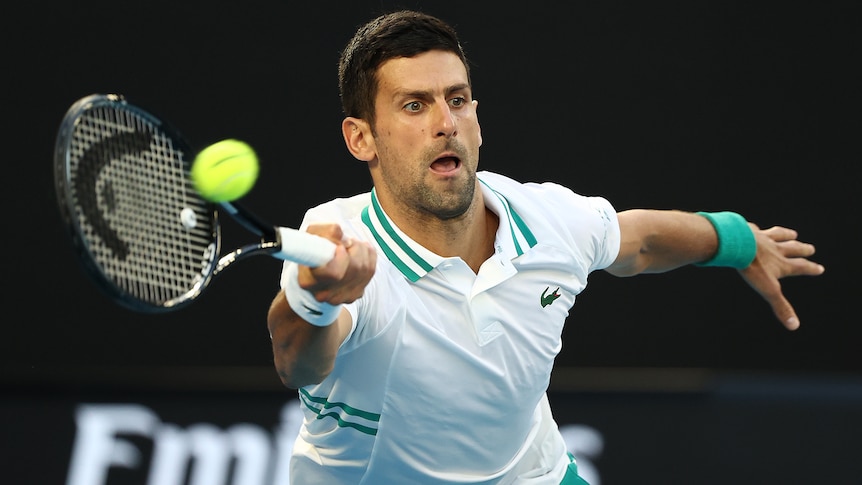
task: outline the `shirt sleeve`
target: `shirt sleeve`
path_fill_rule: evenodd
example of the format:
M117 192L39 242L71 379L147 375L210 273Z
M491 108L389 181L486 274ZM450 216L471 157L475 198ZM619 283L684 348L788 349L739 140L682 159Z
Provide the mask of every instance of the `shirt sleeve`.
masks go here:
M588 201L590 205L596 212L600 219L603 236L598 246L597 256L594 261L591 270L598 270L603 269L611 265L615 260L619 253L621 241L619 223L616 211L610 202L606 199L602 197L589 197Z

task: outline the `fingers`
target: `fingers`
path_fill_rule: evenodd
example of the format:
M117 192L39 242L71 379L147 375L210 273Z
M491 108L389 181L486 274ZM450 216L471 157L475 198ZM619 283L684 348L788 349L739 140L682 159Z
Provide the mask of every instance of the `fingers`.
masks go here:
M774 226L768 229L755 231L758 242L757 256L751 266L741 271L743 278L768 302L779 321L790 331L800 328L800 321L794 309L784 296L779 279L790 276L808 275L812 276L821 274L826 270L822 265L809 260L815 253L815 246L797 240L798 235L795 230L779 226Z
M822 265L809 260L816 252L815 245L797 240L798 235L795 230L778 226L774 226L761 232L774 242L772 251L779 255L781 262L776 264L777 268L775 275L778 278L801 275L815 276L823 273L826 269Z
M766 301L770 306L774 314L781 323L789 330L795 330L799 328L800 322L798 317L794 309L783 293L780 282L775 278L762 270L762 268L751 267L741 272L744 278Z
M815 276L823 274L826 268L822 265L805 259L798 258L800 259L791 259L785 267L783 272L780 277L793 276Z
M774 226L770 228L762 231L764 233L768 236L775 241L780 242L794 240L798 237L798 232L792 229L779 226Z
M310 224L306 230L310 233L329 239L334 242L339 243L343 237L343 231L339 224Z
M338 243L335 256L327 265L312 269L306 268L309 279L306 289L312 292L317 300L333 304L349 303L361 297L366 286L375 272L377 256L376 250L370 242L346 238ZM302 287L302 276L300 280Z
M785 259L785 263L782 267L780 272L777 276L780 278L788 276L814 276L822 274L825 270L825 266L807 259L815 254L815 247L811 244L801 242L793 240L777 243L778 251Z
M785 257L792 258L799 257L806 258L814 255L816 250L815 246L811 244L802 242L795 240L778 242L777 245Z
M773 311L776 316L788 330L794 331L798 329L800 325L800 322L793 308L783 294L780 293L770 301Z

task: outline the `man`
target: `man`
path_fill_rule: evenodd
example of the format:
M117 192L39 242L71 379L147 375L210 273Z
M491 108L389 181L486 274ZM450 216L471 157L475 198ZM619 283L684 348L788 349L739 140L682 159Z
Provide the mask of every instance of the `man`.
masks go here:
M606 198L581 196L557 184L520 183L497 173L478 171L481 134L467 60L453 29L438 19L410 10L380 16L359 29L343 51L338 69L344 113L342 133L350 154L369 165L373 191L323 204L308 211L301 227L338 244L333 260L317 269L285 262L281 288L267 314L276 367L285 386L298 389L305 416L291 463L292 484L583 484L552 417L546 392L566 317L591 272L603 269L617 276L662 272L690 264L739 267L743 279L766 299L781 322L791 331L800 325L793 308L781 293L780 277L822 274L822 266L808 260L815 247L797 240L795 231L777 226L763 231L734 213L689 213L678 211L632 210L616 213Z

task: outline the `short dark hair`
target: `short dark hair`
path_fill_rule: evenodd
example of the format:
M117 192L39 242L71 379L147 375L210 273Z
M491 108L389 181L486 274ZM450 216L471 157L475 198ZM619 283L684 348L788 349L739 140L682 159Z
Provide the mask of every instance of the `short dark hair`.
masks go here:
M374 101L378 88L378 80L376 76L379 66L389 59L401 57L412 57L431 50L443 50L458 55L467 70L468 83L470 83L469 63L454 28L438 18L421 12L409 10L400 10L381 15L360 27L341 53L338 66L339 90L343 112L347 116L365 119L373 125L374 119Z

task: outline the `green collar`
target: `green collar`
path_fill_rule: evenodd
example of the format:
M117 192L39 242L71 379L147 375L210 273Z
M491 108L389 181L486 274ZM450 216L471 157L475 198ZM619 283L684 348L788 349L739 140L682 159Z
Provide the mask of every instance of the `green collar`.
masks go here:
M363 222L372 233L377 243L391 262L412 282L416 282L439 264L444 258L428 250L411 239L399 229L395 225L382 209L376 196L376 190L371 190L371 204L363 209L361 216ZM522 255L528 249L536 245L536 239L526 224L510 205L505 197L480 179L486 205L500 217L500 224L495 245L512 259ZM506 229L510 237L502 237L506 232L500 229Z

